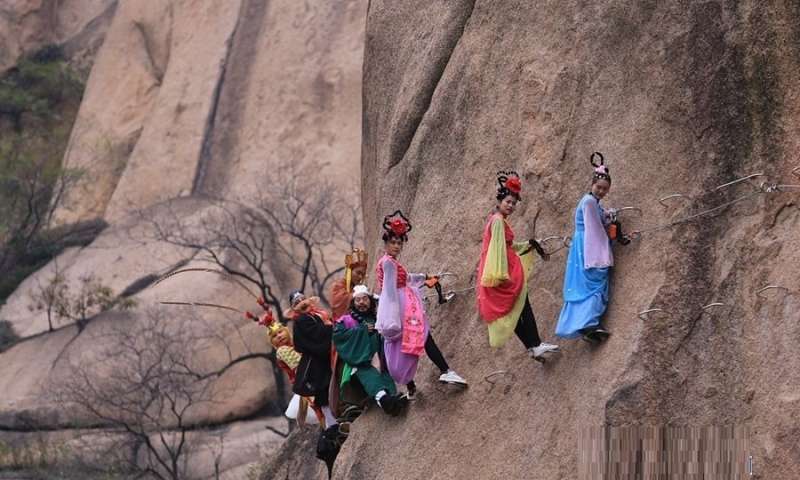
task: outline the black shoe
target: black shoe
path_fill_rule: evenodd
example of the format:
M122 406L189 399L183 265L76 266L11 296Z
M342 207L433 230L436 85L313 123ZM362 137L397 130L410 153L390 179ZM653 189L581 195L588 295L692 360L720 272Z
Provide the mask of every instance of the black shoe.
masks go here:
M597 344L598 340L594 337L592 336L591 332L585 332L587 333L583 333L581 338L586 342L592 344Z
M398 408L397 402L395 396L387 394L377 401L380 408L386 413L390 415L395 415Z
M608 338L611 333L601 327L598 327L593 329L588 329L583 332L583 339L588 342L593 344L597 344Z
M408 407L409 403L409 399L406 394L405 396L404 394L400 394L396 396L396 402L398 406L397 414L401 413L403 411Z
M397 415L408 406L408 398L404 395L390 395L386 394L378 402L379 405L385 413L393 416Z
M413 400L416 398L417 388L415 383L413 380L406 385L407 390L407 394L404 396L409 400Z

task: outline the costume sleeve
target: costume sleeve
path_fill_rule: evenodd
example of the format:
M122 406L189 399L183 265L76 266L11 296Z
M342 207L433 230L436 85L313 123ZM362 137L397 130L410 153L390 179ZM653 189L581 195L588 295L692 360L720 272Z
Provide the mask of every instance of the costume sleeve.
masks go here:
M345 281L346 280L342 279L333 283L330 289L328 298L331 306L331 311L333 320L337 319L348 311L351 298L351 294L347 291Z
M349 329L354 328L358 326L358 322L349 314L346 314L338 318L336 326L340 324Z
M408 275L407 286L414 288L421 288L426 280L426 274L420 273L413 273Z
M320 357L325 357L329 355L331 346L332 326L316 320L313 316L306 314L302 314L295 320L294 331L294 335L295 349L301 353L306 354L306 353Z
M531 250L531 246L529 242L530 241L521 241L519 242L514 242L513 241L512 246L514 250L518 255L522 254L522 252L528 251L528 254Z
M369 363L371 358L374 353L373 348L373 344L366 325L358 325L354 328L347 328L343 323L339 323L334 329L333 336L334 345L339 356L346 363L353 366L357 366Z
M598 203L598 207L600 212L601 219L604 226L604 227L608 227L611 223L611 221L610 217L608 213L608 210Z
M373 290L376 295L380 295L383 287L384 272L383 271L383 262L379 261L375 269L375 279L376 277L375 285Z
M483 269L483 273L480 281L482 286L487 287L494 287L499 285L509 279L507 252L505 238L505 226L503 220L498 217L493 220L491 227L491 238Z
M601 268L613 266L613 257L611 251L610 242L606 231L602 223L600 207L596 199L590 196L583 201L582 210L585 228L584 245L584 268Z
M380 334L390 341L397 339L402 333L402 327L400 309L400 293L397 287L397 268L393 261L385 261L383 264L383 285L378 304L376 328Z

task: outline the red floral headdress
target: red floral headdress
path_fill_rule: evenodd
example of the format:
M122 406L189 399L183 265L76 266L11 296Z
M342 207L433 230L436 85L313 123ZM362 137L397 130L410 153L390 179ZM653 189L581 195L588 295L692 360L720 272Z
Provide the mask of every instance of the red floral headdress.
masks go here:
M386 232L400 238L405 238L412 229L412 227L408 219L404 216L400 210L397 210L390 215L384 217L383 227Z
M593 152L590 156L590 163L594 168L593 179L603 179L611 181L610 173L608 167L604 165L604 159L603 155L599 152ZM595 156L599 159L596 163Z
M499 185L498 190L498 194L505 196L509 194L521 199L521 191L522 185L518 174L514 171L501 171L497 173L497 180Z
M258 325L266 327L271 336L273 335L284 326L281 323L277 321L271 309L266 303L263 298L259 297L257 301L264 311L264 312L261 316L257 316L248 311L245 312L245 317L258 323Z

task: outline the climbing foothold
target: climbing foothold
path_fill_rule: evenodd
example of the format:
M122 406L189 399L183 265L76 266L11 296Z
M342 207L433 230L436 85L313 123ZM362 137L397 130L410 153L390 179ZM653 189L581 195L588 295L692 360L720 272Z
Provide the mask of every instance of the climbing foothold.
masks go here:
M515 374L506 370L497 370L486 375L484 378L485 381L493 385L494 385L498 382L492 378L503 376L511 376L511 382L515 381Z
M555 235L549 236L537 241L544 246L548 242L555 240L560 240L562 245L554 250L544 252L548 255L552 255L557 252L565 248L569 248L570 244L568 242L569 237L565 237Z
M726 306L728 306L726 304L719 302L715 302L704 306L701 308L705 311L713 307Z
M555 235L552 235L539 240L539 243L545 243L549 241L557 239L562 240L563 240L563 237Z
M701 306L702 310L701 314L706 313L711 314L710 310L711 310L717 307L730 307L730 306L724 303L718 302L714 302L709 304L702 307Z
M775 289L783 290L783 291L787 292L791 291L787 288L782 286L776 285L768 285L756 291L756 295L763 298L768 298L762 293L768 290Z
M449 272L439 272L441 273L437 273L435 276L439 278L442 278L450 276L454 277L458 277L459 276L455 273Z
M662 197L658 200L659 203L666 208L670 206L665 203L663 203L667 200L674 198L681 198L685 199L689 201L694 201L694 198L688 195L683 194L679 193L675 193Z
M730 182L715 187L714 191L718 191L742 182L746 182L751 183L747 180L758 177L764 176L764 173L755 173L742 177L738 178Z
M642 311L638 313L638 317L642 320L646 320L647 319L643 317L649 313L658 312L662 312L667 315L671 315L671 313L662 309L658 308L652 308L654 309L649 309Z
M641 215L643 211L639 208L634 206L628 206L626 207L622 207L615 210L617 214L623 211L627 211L631 210L636 211Z

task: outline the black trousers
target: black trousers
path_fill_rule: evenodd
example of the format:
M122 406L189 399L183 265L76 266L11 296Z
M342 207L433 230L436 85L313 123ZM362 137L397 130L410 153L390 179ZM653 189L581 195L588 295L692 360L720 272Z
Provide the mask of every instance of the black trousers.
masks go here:
M319 391L314 397L314 404L320 407L327 406L329 405L329 389L328 388Z
M449 365L434 340L431 333L429 333L424 346L426 354L442 373L449 371ZM416 391L416 385L413 380L407 384L410 391Z
M445 373L449 370L449 366L447 362L442 353L436 344L433 337L431 333L429 333L424 346L426 354L431 360L439 369L441 373Z
M531 305L527 297L526 296L525 304L514 331L517 336L526 348L526 349L540 345L541 341L533 312Z

